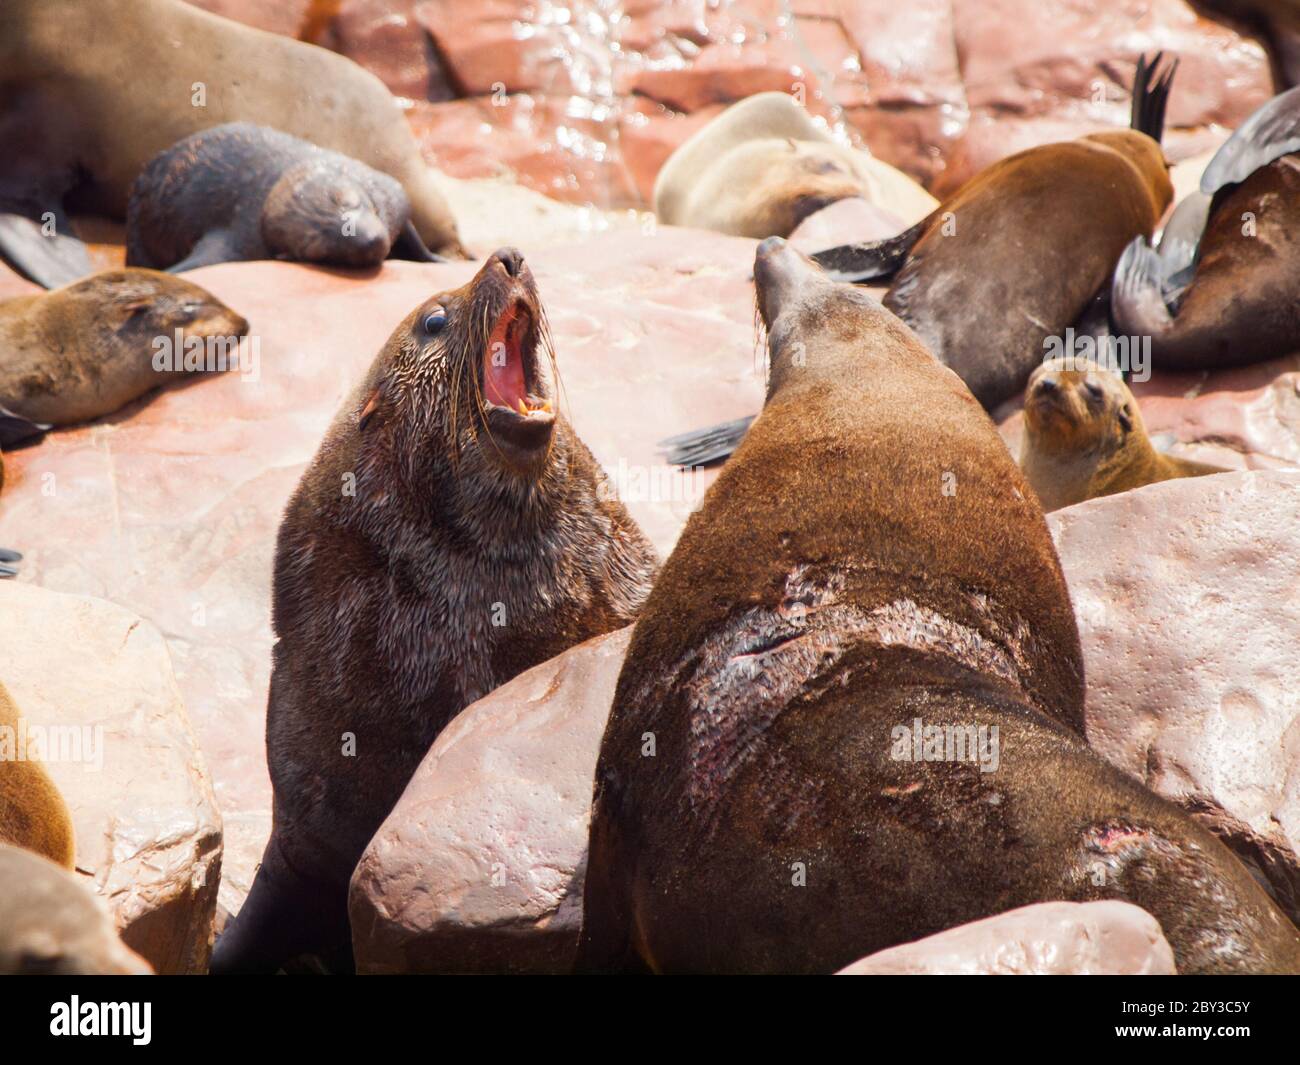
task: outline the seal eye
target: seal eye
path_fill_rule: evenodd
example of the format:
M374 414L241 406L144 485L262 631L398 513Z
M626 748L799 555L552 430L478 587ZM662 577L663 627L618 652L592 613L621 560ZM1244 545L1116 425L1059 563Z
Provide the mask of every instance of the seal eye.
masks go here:
M432 336L437 334L444 328L447 323L447 316L445 310L440 307L426 316L423 322L423 328L426 333Z
M1089 397L1094 401L1100 402L1103 398L1103 390L1099 385L1091 381L1085 382L1085 389Z

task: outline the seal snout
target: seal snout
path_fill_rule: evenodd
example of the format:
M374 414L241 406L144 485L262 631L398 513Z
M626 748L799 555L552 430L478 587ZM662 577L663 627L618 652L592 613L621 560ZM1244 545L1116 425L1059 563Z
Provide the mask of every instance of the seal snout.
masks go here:
M813 264L798 252L785 240L779 237L768 237L757 245L755 258L754 277L759 309L765 324L770 328L804 280L819 271Z

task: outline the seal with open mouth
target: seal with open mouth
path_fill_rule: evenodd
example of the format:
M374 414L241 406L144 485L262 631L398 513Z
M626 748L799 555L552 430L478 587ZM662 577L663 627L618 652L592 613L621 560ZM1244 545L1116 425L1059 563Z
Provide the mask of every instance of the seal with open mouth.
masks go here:
M267 720L268 759L274 791L274 827L249 898L215 948L213 972L272 970L298 955L312 953L343 969L350 959L346 888L354 866L435 737L463 707L517 674L586 639L619 628L635 617L657 568L656 553L619 502L599 466L557 408L547 325L531 273L517 250L497 251L468 285L428 299L400 324L334 422L287 508L278 541L272 611L276 636Z

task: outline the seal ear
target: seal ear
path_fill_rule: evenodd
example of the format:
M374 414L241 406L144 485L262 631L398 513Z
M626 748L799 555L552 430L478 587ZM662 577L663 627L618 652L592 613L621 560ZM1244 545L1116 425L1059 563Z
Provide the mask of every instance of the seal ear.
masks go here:
M358 429L363 432L367 425L380 406L382 395L382 388L377 386L370 395L359 416L358 423Z
M1118 420L1125 433L1132 431L1133 425L1129 405L1126 403L1118 409Z

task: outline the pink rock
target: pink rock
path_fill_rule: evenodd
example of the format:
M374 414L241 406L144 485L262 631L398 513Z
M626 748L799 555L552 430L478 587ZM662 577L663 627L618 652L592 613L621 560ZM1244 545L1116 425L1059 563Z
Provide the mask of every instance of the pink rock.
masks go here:
M449 81L439 57L426 31L414 15L419 0L343 0L330 26L327 40L312 42L326 44L374 72L396 96L412 100L442 101L452 99L458 94Z
M810 215L790 234L789 242L804 254L809 254L844 243L882 240L896 235L908 227L896 214L857 197L839 201Z
M1089 742L1099 753L1158 793L1178 803L1223 839L1253 870L1295 920L1300 915L1300 701L1294 681L1295 649L1300 638L1300 598L1296 597L1300 551L1300 472L1258 471L1170 481L1068 507L1048 515L1078 618L1088 683L1086 721Z
M309 12L313 6L312 0L187 0L192 4L220 16L244 23L256 28L283 35L298 38L307 23Z
M370 844L352 879L349 910L359 973L445 972L569 972L580 930L593 775L614 690L631 633L630 627L589 641L527 671L464 710L436 740L396 806Z
M164 974L205 972L221 867L222 831L211 782L176 682L166 642L153 625L115 603L49 591L28 584L7 582L0 589L0 645L6 650L4 680L26 719L51 737L60 729L57 755L52 737L45 748L46 768L73 813L78 877L103 899L124 942ZM46 481L46 538L79 490L73 478Z
M877 952L841 970L840 975L1175 975L1173 952L1155 918L1138 907L1124 902L1110 900L1085 903L1051 902L1031 905L945 931L918 941Z

